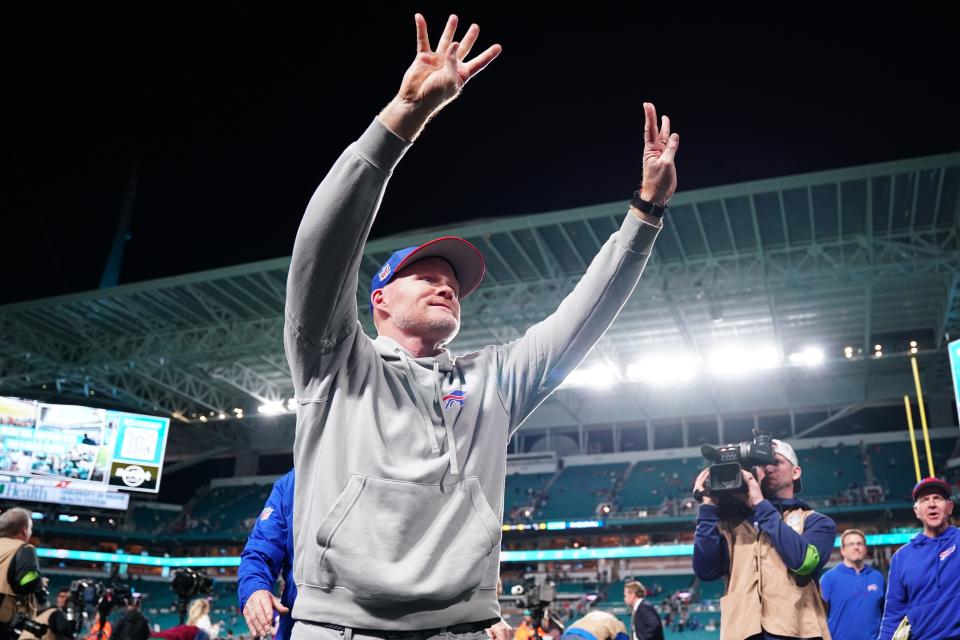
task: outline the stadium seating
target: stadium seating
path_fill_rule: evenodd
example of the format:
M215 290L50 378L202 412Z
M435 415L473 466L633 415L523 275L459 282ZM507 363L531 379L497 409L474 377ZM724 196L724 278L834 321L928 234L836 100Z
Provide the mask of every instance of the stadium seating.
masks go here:
M706 463L700 458L685 458L683 459L648 461L638 462L625 480L618 501L619 511L626 511L641 508L659 508L666 499L675 499L689 496L693 478Z
M611 502L629 464L625 463L608 464L567 467L563 470L550 488L546 505L539 511L538 517L544 519L586 518L596 516L596 510L598 503Z
M518 508L530 505L532 498L542 490L544 486L554 474L550 473L540 473L538 474L512 474L507 476L504 500L504 513L506 517Z
M916 481L915 470L911 448L907 442L870 445L867 448L878 483L885 488L888 500L910 500L912 489ZM955 438L931 439L931 447L934 459L935 469L943 471L946 460L953 450L957 442ZM918 445L922 477L929 475L924 446L921 441Z

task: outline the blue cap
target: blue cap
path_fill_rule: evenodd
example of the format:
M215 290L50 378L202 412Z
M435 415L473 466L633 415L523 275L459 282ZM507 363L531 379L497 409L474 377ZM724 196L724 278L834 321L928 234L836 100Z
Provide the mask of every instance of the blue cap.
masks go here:
M923 495L930 493L937 493L949 500L951 496L951 490L949 484L939 478L933 477L928 477L923 479L915 485L912 494L914 501Z
M478 249L468 241L454 236L445 236L427 242L421 245L404 248L393 253L372 278L370 289L370 297L377 290L385 287L400 270L418 260L430 257L444 258L452 266L460 286L459 299L463 299L478 287L482 280L485 272L485 263ZM371 300L370 305L371 314L373 309Z

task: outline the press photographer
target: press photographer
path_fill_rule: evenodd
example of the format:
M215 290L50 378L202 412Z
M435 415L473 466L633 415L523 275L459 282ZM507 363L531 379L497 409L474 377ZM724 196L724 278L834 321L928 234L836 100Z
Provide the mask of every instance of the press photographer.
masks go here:
M739 451L738 460L720 459L721 464L739 464L739 479L724 474L721 482L711 476L716 472L715 465L701 472L695 482L694 495L700 502L695 539L693 566L697 576L704 582L726 577L726 592L721 601L721 640L742 640L748 638L831 638L816 578L830 556L836 533L835 523L794 496L801 491L801 470L795 450L787 442L771 439L773 459L761 464L756 463L757 454L763 455L767 435L758 433L752 442L718 447L716 451ZM722 466L720 475L731 468Z
M79 637L88 621L92 621L84 640L103 640L112 636L113 630L109 618L117 608L134 606L137 602L131 587L120 582L116 570L111 576L109 585L90 579L78 579L71 583L65 605L65 616L72 627L74 635Z
M45 626L34 621L38 606L38 597L43 587L36 550L29 544L33 527L30 512L22 508L12 508L0 515L0 639L16 638L27 629L37 636L43 636L47 631Z

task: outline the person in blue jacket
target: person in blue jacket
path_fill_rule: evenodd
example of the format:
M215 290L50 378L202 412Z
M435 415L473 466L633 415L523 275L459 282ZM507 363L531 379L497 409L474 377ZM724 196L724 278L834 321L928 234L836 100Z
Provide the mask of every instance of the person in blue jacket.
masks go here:
M292 470L275 482L273 489L252 530L241 556L241 561L238 573L238 591L239 605L253 636L270 637L272 630L275 612L280 615L276 636L277 640L289 640L294 621L289 614L297 595L296 586L292 577L293 555L293 530L294 470ZM279 599L272 593L273 586L278 576L283 576L283 589Z
M957 548L960 543L960 531L949 524L953 506L949 484L940 479L929 477L920 481L913 490L914 512L923 525L923 531L896 552L891 561L884 612L879 636L880 640L890 640L906 616L911 629L910 637L925 640L943 640L960 638L960 553Z
M840 537L840 551L842 562L822 575L820 580L822 596L828 607L828 624L833 640L875 640L879 631L884 599L884 576L880 571L865 563L867 550L865 533L858 529L847 529Z

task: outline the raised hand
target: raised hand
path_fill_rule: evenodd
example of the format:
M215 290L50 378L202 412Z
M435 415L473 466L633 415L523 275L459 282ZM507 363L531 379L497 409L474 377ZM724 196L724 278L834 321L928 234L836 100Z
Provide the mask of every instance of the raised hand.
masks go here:
M662 125L658 132L655 106L651 103L643 103L645 121L644 126L643 176L641 198L659 205L664 205L676 191L677 181L675 155L679 145L679 135L670 131L670 120L666 115L662 116Z
M423 15L415 14L417 51L414 61L405 73L397 96L379 116L386 126L408 141L414 139L428 119L459 95L464 85L501 53L502 47L496 43L468 61L466 59L477 40L479 28L475 23L470 26L460 42L454 40L458 23L457 15L451 15L435 50L431 49L426 22Z

